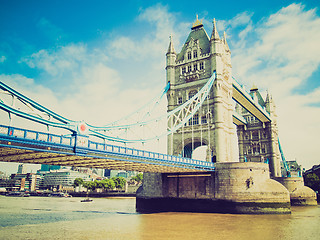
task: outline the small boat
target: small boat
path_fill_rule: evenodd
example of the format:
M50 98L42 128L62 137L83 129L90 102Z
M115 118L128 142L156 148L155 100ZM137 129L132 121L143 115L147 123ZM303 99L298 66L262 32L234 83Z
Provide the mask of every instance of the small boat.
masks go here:
M55 192L51 193L47 196L52 197L72 197L72 196L66 193L60 192Z
M82 202L92 202L94 200L87 198L82 200L80 201Z

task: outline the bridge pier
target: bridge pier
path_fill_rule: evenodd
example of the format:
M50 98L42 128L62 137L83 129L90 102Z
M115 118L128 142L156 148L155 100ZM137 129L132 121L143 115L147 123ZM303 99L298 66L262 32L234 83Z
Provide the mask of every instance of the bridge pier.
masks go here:
M278 177L273 179L279 182L287 188L290 194L290 197L291 205L296 206L313 206L317 205L317 197L315 192L310 188L306 186L304 186L304 181L303 177Z
M245 162L247 163L217 163L215 172L184 173L176 174L145 173L143 186L137 192L136 208L138 212L153 212L174 211L197 212L228 213L271 214L279 213L282 214L291 212L289 191L283 185L276 181L269 178L269 168L267 164L261 163Z

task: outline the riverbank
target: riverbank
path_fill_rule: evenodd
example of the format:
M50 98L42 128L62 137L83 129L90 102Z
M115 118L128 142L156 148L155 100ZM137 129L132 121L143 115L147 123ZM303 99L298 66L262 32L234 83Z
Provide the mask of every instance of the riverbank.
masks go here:
M88 196L86 192L70 192L69 195L71 195L73 197L88 197L97 198L114 197L136 197L136 195L135 193L119 192L107 192L99 193L93 192L88 194Z

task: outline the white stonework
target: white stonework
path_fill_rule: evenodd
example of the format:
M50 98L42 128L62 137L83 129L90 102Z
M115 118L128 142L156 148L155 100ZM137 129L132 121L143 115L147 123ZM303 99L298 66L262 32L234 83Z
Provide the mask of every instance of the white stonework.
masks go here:
M191 157L192 151L197 147L204 145L208 146L206 161L221 162L229 162L234 161L232 151L232 139L234 135L234 129L232 117L233 110L232 103L232 92L231 53L225 38L220 39L214 20L213 29L210 39L205 30L201 22L197 20L194 24L188 37L179 54L175 52L171 38L167 54L167 64L166 68L167 74L167 82L170 82L170 89L167 93L168 103L168 112L176 108L196 94L208 80L216 70L216 79L208 98L205 101L202 107L186 125L173 134L168 136L168 154L180 155Z

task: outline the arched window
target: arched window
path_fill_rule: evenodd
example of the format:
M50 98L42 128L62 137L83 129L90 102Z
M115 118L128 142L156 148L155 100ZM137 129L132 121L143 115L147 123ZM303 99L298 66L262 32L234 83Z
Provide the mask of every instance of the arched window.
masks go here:
M192 55L191 52L188 52L187 55L187 59L190 60L192 59Z
M204 62L200 62L199 69L202 70L204 69Z
M197 58L198 54L197 55L197 50L194 50L193 53L193 58Z
M198 68L198 66L196 62L193 66L193 71L196 71Z

